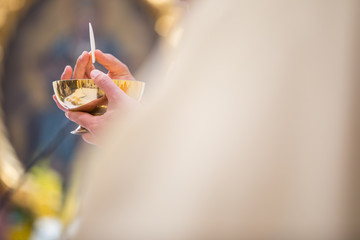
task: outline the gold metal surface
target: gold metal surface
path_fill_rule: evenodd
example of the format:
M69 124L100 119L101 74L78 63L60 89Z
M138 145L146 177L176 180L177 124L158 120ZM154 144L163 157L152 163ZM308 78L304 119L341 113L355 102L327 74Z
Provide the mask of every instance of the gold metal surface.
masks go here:
M71 111L78 111L87 112L93 115L101 115L105 113L107 108L108 102L107 98L103 91L95 84L93 80L89 79L74 79L70 80L61 80L53 81L53 88L57 99L62 106L67 109ZM113 80L114 83L120 88L129 96L136 100L136 101L140 101L144 90L145 83L143 82L131 80ZM85 128L80 127L71 133L76 134L82 134L88 132Z

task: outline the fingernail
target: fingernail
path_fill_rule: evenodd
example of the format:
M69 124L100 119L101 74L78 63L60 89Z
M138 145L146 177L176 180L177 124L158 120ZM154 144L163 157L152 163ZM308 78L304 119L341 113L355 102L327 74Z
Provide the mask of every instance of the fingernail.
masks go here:
M90 74L91 78L95 78L102 73L100 71L95 69L96 70L92 70Z

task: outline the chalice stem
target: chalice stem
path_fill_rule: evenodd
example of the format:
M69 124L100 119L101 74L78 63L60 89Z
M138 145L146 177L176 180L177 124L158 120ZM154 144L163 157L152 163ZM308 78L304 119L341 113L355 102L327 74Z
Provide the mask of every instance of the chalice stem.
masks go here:
M71 134L77 135L81 135L85 133L88 133L89 131L83 127L79 125L75 130L71 131Z

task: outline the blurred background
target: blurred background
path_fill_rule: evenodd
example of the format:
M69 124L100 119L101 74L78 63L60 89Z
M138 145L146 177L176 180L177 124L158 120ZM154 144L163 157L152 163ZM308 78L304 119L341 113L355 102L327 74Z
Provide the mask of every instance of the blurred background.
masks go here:
M16 188L26 166L52 140L59 130L68 122L62 111L58 110L52 99L53 92L51 82L59 78L66 65L74 66L77 58L84 50L90 50L88 26L89 21L93 26L97 48L112 54L127 64L132 72L136 74L138 69L149 56L158 43L167 39L185 7L184 2L168 0L0 0L0 100L2 111L0 115L0 192L2 197L10 190ZM77 203L74 187L76 180L74 169L74 154L81 144L81 139L77 136L66 134L65 138L48 156L44 156L29 172L22 187L15 194L5 210L0 212L0 239L54 239L76 217ZM74 124L68 129L75 129Z
M125 63L139 80L146 81L145 102L149 93L162 86L163 79L150 79L152 69L171 69L171 54L182 35L181 20L186 13L188 0L0 0L0 239L25 239L40 240L58 239L65 230L69 235L77 229L79 179L88 162L77 162L76 152L84 144L79 137L68 133L76 127L68 121L52 100L52 81L59 79L66 65L74 66L77 58L84 50L90 50L88 23L93 25L97 48L112 54ZM259 152L260 158L274 169L268 169L255 162L266 174L251 175L259 182L259 195L254 194L249 197L265 199L261 193L275 201L274 194L281 199L283 193L287 208L279 204L267 214L267 205L257 201L248 210L250 215L255 207L260 216L252 216L253 222L265 215L264 222L272 223L271 214L277 214L280 208L284 213L282 222L290 216L285 232L307 229L331 232L327 226L331 226L335 233L339 228L350 229L359 236L358 186L359 182L358 73L358 10L356 1L312 1L298 1L296 5L286 4L289 11L278 18L273 10L283 11L282 5L276 6L271 1L264 5L250 1L224 1L224 3L241 3L237 9L247 10L244 6L260 5L258 30L245 29L243 33L251 32L249 38L242 36L249 45L256 39L243 61L248 61L268 67L267 72L282 75L270 91L265 90L271 82L256 87L256 82L251 82L249 93L241 86L246 98L255 92L266 99L274 94L274 103L270 102L262 106L275 106L281 110L266 115L292 123L288 126L280 126L282 122L277 122L274 127L267 117L253 125L269 129L265 138L261 137L260 146L266 146L279 165L273 165L258 146L248 153ZM272 69L269 56L283 54L274 63L277 67L288 55L292 61L286 61L284 76L280 67ZM215 21L211 10L211 21L204 17L193 25L198 27ZM257 65L249 71L259 73L259 79L266 75ZM248 10L249 21L258 22L257 16ZM234 27L232 22L224 27L225 33ZM296 13L289 23L283 21L292 13ZM286 76L293 74L298 74L291 83ZM288 168L296 174L287 182L289 173ZM287 155L294 157L294 163L287 161ZM253 47L259 55L250 56ZM280 135L281 143L271 137ZM344 226L330 225L344 221ZM329 219L329 225L323 224L323 219ZM262 42L270 36L270 44ZM291 31L288 39L284 31ZM289 92L283 90L287 86L291 88ZM32 166L34 158L40 160ZM257 62L256 56L261 56L261 60ZM281 103L288 98L293 101ZM260 134L261 130L256 129L255 134ZM280 43L286 43L283 50ZM205 11L200 16L208 16ZM221 13L217 7L214 12ZM288 97L294 92L294 98ZM242 210L239 215L245 216Z

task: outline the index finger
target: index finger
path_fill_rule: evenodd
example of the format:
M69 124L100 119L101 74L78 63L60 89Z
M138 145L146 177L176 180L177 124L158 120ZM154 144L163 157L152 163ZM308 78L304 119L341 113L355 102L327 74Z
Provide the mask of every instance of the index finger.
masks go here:
M133 78L127 66L111 54L106 54L101 51L97 49L95 52L96 60L108 70L111 78L115 77L115 78L128 75L130 79L134 79Z
M88 113L83 112L67 111L65 114L66 117L70 120L76 123L85 128L91 132L94 130L91 127L93 122L96 117Z

